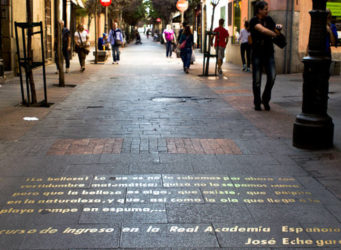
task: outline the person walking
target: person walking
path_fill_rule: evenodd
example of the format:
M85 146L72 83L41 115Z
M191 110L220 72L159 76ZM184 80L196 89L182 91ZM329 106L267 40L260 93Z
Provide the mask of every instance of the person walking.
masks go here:
M218 61L218 71L220 75L223 73L222 70L223 58L224 60L225 54L225 49L228 42L229 34L227 30L224 27L225 20L224 19L220 19L219 22L219 27L215 28L214 31L216 33L215 37L215 41L214 46L216 50ZM211 46L213 46L212 40L211 42Z
M116 22L112 22L112 28L109 33L109 41L111 45L112 48L113 64L118 64L120 60L120 51L119 49L121 45L122 47L123 41L123 36L122 32L118 27L118 26Z
M65 73L69 73L70 64L70 60L71 42L71 34L69 30L65 27L64 26L64 22L65 21L61 20L59 21L62 28L62 54L64 59L66 63L66 69ZM55 54L55 59L57 70L56 74L59 73L58 53L57 52L57 40L56 42L55 49L56 47Z
M276 24L272 18L268 14L268 3L264 1L260 1L255 4L255 11L256 15L250 20L250 31L252 39L252 62L253 68L252 81L254 100L254 109L257 111L261 111L261 104L263 104L266 111L270 111L270 107L269 103L271 98L271 92L275 82L276 72L274 54L274 49L272 39L277 36L282 28L282 24ZM263 67L265 68L267 79L265 88L261 98L261 87L262 71Z
M240 47L241 57L243 65L242 71L250 72L250 51L249 38L250 34L249 29L249 22L247 21L245 21L244 26L245 27L241 30L239 40L241 44ZM246 61L245 58L245 52L246 54Z
M172 28L171 30L171 26L169 23L163 33L163 38L166 43L166 57L171 57L172 55L172 45L175 40L175 34L173 30Z
M90 45L88 33L84 28L83 24L79 24L76 31L74 35L75 42L76 48L75 46L75 50L78 54L80 64L81 68L81 72L83 72L85 69L85 62L86 56L89 52L90 51L89 48Z
M192 51L194 44L194 39L190 26L187 25L184 29L179 41L180 55L183 62L183 66L184 72L188 74L191 62Z

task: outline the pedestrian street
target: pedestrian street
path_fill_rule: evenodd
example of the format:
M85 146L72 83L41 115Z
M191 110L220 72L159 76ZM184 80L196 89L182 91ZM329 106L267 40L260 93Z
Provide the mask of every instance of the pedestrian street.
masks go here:
M113 64L110 56L105 63L94 64L92 53L87 56L85 72L80 72L76 56L71 62L70 72L64 76L67 84L75 84L74 88L59 88L52 85L58 82L54 64L47 67L49 102L54 103L50 108L23 107L19 105L20 97L18 78L0 88L0 112L3 119L0 125L0 249L114 249L118 248L145 249L149 248L200 249L243 249L253 248L268 249L295 248L316 249L341 249L341 219L340 166L341 128L340 109L341 97L340 76L330 77L329 112L334 122L334 147L327 150L307 150L292 146L293 126L296 115L301 112L302 96L302 74L278 75L272 94L271 111L255 111L253 106L252 73L242 71L240 66L224 62L222 76L202 77L202 54L196 49L196 61L190 66L188 75L184 72L181 60L173 53L172 57L166 57L166 47L141 34L142 44L132 43L121 49L119 64ZM37 120L22 120L26 116L39 118ZM214 61L209 68L214 69Z

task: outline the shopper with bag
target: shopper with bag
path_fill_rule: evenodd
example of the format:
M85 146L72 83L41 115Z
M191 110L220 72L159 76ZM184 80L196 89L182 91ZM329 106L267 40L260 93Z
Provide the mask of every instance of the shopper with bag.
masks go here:
M187 25L184 29L184 30L180 38L179 43L180 55L183 62L183 66L184 72L188 74L191 62L192 52L194 44L194 38L190 28L191 27Z
M261 111L261 104L263 104L266 111L270 111L270 107L269 103L271 98L271 92L275 82L276 74L274 51L273 43L274 39L281 40L281 46L285 45L285 40L277 38L284 37L279 31L282 29L282 25L276 24L272 18L268 14L268 3L264 1L260 1L255 4L255 11L256 15L250 20L250 31L252 39L252 55L253 75L252 86L253 84L254 106L255 111ZM263 67L265 68L267 79L265 88L261 97L261 91L262 71Z
M83 72L85 69L85 60L90 51L90 46L89 37L87 31L84 30L84 26L83 24L79 24L77 28L77 30L74 35L75 43L75 51L78 55L81 68L81 72Z
M109 33L109 41L111 45L112 48L113 64L118 64L120 60L120 52L119 48L123 45L123 36L122 32L118 27L117 23L116 22L112 22L112 28Z

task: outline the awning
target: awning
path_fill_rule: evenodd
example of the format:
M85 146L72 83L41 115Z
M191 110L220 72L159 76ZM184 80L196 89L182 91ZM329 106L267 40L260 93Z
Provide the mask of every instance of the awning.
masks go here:
M85 8L83 3L82 0L71 0L72 2L73 3L78 6L82 8Z

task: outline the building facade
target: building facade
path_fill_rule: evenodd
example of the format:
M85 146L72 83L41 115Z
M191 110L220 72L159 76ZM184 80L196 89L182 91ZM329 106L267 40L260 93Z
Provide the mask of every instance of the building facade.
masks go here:
M275 21L275 22L283 25L283 32L287 38L287 45L283 50L275 46L275 50L276 68L278 73L289 73L302 72L304 66L301 59L306 55L307 51L311 21L309 12L312 8L312 0L266 0L269 5L269 14ZM251 19L254 15L254 6L257 0L228 0L228 12L229 16L228 23L228 29L231 36L229 45L226 51L226 55L227 61L235 64L242 65L240 54L240 45L236 40L240 31L243 27L244 22ZM341 48L332 47L332 60L341 61ZM336 22L339 32L341 31L341 13L335 11L333 15L333 22ZM333 1L328 1L327 5L333 2L332 6L336 6L336 10L337 10L338 3L341 10L341 0L335 0Z
M54 62L54 55L57 20L63 20L68 28L72 30L74 25L73 22L75 13L74 9L78 7L83 7L83 2L80 0L32 0L33 22L42 22L43 24L44 54L47 61ZM15 30L15 22L27 22L26 4L26 0L1 0L1 26L1 42L0 40L1 47L0 56L3 60L5 70L16 74L18 71L17 52ZM40 36L33 36L32 42L33 58L34 61L41 61L41 45ZM22 36L19 34L20 49L22 50ZM57 13L59 13L59 17L57 17Z

